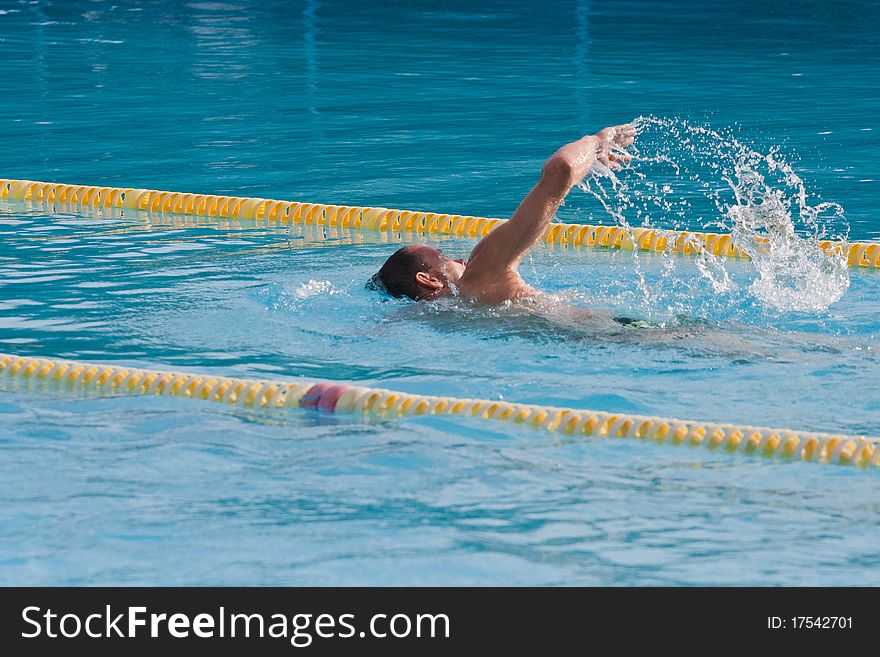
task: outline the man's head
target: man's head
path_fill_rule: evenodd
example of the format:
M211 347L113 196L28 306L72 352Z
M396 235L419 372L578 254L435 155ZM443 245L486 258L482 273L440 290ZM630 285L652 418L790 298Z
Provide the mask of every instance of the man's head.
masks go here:
M416 300L426 299L441 295L452 285L457 284L465 270L466 260L453 260L445 256L440 249L424 244L416 244L404 247L395 252L372 278L371 283L395 297L406 297Z

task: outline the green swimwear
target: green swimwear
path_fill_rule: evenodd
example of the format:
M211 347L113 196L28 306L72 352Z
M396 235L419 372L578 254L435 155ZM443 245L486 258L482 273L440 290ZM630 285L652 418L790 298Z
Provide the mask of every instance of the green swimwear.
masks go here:
M633 328L662 328L658 324L645 320L636 319L623 316L618 317L613 317L612 319L619 324Z

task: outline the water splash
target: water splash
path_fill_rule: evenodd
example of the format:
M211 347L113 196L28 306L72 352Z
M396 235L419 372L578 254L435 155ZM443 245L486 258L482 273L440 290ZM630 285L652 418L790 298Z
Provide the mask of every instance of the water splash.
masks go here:
M849 286L849 269L843 255L827 255L819 249L818 242L825 239L846 240L848 231L841 205L820 201L808 192L803 180L775 147L764 154L743 143L730 129L716 130L680 119L648 116L635 119L637 134L631 165L617 174L598 162L580 187L599 201L607 216L629 231L633 225L677 230L730 231L735 244L751 257L752 280L748 284L748 294L764 306L781 311L823 311L840 298ZM634 253L638 285L646 303L670 302L677 286L677 258L666 252L660 279L650 284L642 271L640 254ZM725 258L702 253L695 258L700 279L718 295L735 291L738 287L731 276Z
M302 300L318 296L337 294L341 293L341 290L337 288L328 280L318 281L311 279L308 282L297 285L288 291L291 296L296 299Z
M274 310L281 310L297 312L317 300L321 300L345 292L327 280L315 280L311 279L306 282L275 284L262 289L258 292L258 297L265 306Z

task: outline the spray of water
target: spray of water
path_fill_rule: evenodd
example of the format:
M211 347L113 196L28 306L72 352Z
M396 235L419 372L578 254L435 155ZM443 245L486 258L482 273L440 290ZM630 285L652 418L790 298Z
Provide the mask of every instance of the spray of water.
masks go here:
M747 289L752 297L764 305L779 311L822 311L840 298L849 286L849 270L842 255L826 255L817 246L822 239L846 239L848 231L840 204L819 201L809 194L802 180L776 147L763 154L743 143L729 130L716 130L675 118L640 117L635 120L637 135L631 165L617 175L598 162L580 187L599 201L609 218L626 229L639 226L677 230L730 231L737 246L750 255L753 275ZM695 261L702 280L718 295L736 289L725 258L702 252ZM642 270L639 252L634 253L639 288L646 301L668 298L679 259L665 252L660 280L649 284Z

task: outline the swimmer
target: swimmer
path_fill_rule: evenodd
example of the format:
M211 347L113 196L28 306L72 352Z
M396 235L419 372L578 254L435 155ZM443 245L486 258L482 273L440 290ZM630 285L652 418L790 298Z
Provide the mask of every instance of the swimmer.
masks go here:
M530 248L540 240L570 190L584 178L597 161L611 169L618 170L632 158L624 149L634 142L636 127L626 124L607 128L561 147L544 164L539 181L525 197L509 220L485 236L473 249L468 259L450 260L440 249L424 244L409 245L396 251L372 278L370 284L395 297L424 301L434 300L454 295L486 305L496 305L538 298L542 295L526 283L519 274L519 265Z

